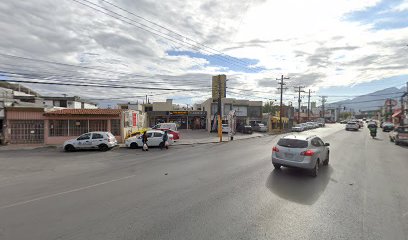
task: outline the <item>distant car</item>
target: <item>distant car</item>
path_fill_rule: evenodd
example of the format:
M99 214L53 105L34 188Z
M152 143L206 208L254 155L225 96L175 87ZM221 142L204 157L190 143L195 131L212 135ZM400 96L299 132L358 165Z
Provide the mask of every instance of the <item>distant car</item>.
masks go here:
M291 130L293 131L291 132L300 132L304 131L304 125L300 124L296 124L298 125L293 126Z
M314 123L310 122L305 123L307 124L309 130L310 129L314 129L315 127Z
M251 126L249 125L238 125L236 131L238 132L246 134L252 134L253 132L253 130Z
M80 135L78 138L65 141L63 145L63 149L70 152L73 151L83 149L98 149L101 151L106 151L118 145L118 143L115 137L112 133L108 132L91 132Z
M228 124L222 124L222 133L229 133L229 129L230 129Z
M177 131L177 124L175 123L160 123L152 127L152 129L170 129L174 131Z
M148 141L147 142L148 147L161 147L164 131L158 130L149 130L146 132ZM126 139L125 143L126 147L134 149L143 147L142 136L142 135L138 136L132 137ZM170 146L174 143L174 138L172 134L168 134L168 140Z
M394 144L398 145L402 143L408 143L408 126L402 126L395 128L391 133L390 131L389 138L390 136L390 141L396 143Z
M394 130L394 125L393 123L386 122L385 124L384 122L382 126L383 132L389 132L393 130Z
M348 131L349 130L353 130L358 131L360 127L358 123L354 121L350 121L346 124L346 128L344 128Z
M267 127L262 123L256 123L252 126L252 130L254 131L261 132L265 132L267 131Z
M339 122L342 124L347 124L348 121L347 120L343 120Z
M302 168L310 170L313 177L317 176L320 164L328 165L329 161L329 156L330 152L329 149L330 143L324 143L320 138L316 136L300 135L289 135L283 137L278 141L277 145L272 148L272 163L275 169L280 169L281 166L290 167Z
M172 134L174 139L175 140L179 140L180 138L180 133L178 131L170 130L172 129L163 128L159 128L156 130L166 131L169 133L167 134Z
M361 120L357 120L357 124L358 123L360 128L364 127L364 122Z

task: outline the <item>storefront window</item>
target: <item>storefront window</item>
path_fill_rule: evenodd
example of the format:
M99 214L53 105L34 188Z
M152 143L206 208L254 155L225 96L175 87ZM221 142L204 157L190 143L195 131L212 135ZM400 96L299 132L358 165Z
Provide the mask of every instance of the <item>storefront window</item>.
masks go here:
M120 133L121 128L120 127L120 119L112 119L111 122L111 132L114 136L118 136L122 135Z
M68 120L49 120L49 136L68 136Z

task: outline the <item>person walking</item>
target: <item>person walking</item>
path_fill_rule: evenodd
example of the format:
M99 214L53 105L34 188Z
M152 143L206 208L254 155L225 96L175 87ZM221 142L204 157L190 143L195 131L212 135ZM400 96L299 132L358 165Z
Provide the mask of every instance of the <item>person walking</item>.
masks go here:
M160 148L162 151L163 147L166 147L166 149L168 149L168 145L167 147L166 142L168 141L168 136L167 131L165 131L162 139L162 143L160 144Z
M142 136L142 138L143 148L142 146L143 151L148 151L148 147L147 142L148 140L147 135L147 131L145 131Z

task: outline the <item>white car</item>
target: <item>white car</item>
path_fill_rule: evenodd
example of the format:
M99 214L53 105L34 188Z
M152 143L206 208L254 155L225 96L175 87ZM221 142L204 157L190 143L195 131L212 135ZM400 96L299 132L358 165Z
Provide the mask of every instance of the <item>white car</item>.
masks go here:
M222 133L229 133L229 128L228 124L222 124Z
M98 149L102 151L106 151L118 145L118 143L115 137L112 133L108 132L91 132L80 135L78 138L65 141L63 145L63 149L66 151L73 151L81 149Z
M304 131L304 125L300 124L298 124L292 127L292 132L300 132Z
M359 123L355 121L349 121L348 123L347 121L346 128L344 128L348 131L349 130L353 130L358 131L360 127Z
M164 131L158 130L148 130L146 134L147 134L147 140L148 138L147 145L150 147L159 147L163 140ZM142 136L142 135L138 136L132 137L126 139L125 143L126 147L134 149L143 147ZM168 140L170 146L174 143L174 138L172 134L168 134Z

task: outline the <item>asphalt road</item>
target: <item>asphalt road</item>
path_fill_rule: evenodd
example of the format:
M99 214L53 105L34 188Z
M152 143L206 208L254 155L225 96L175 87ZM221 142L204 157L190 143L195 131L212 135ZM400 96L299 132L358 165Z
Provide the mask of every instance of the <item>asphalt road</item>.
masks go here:
M284 168L279 171L273 170L270 157L272 145L279 139L275 136L215 144L174 147L168 150L151 149L148 153L137 150L119 149L104 153L94 151L86 152L65 153L50 149L27 151L0 151L0 240L28 239L32 240L67 239L269 239L408 239L408 147L397 146L387 140L387 135L380 132L377 139L371 139L366 128L356 132L345 132L342 125L332 125L322 129L317 129L310 132L322 136L323 140L332 144L329 167L321 167L318 178L310 178L306 171Z

